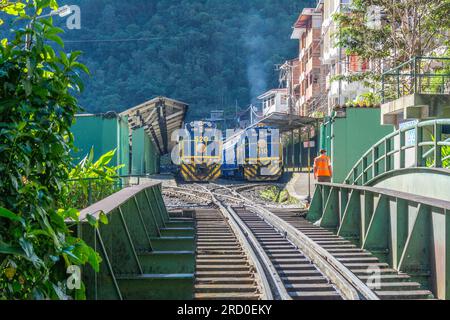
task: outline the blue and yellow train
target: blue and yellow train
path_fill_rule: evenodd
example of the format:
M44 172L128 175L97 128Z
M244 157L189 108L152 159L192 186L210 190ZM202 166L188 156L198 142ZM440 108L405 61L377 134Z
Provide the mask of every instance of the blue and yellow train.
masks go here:
M262 125L241 131L230 137L223 137L221 132L216 127L214 123L197 121L186 125L184 133L179 142L180 146L180 175L185 182L208 182L216 180L221 177L228 178L241 179L254 182L271 181L278 181L283 173L283 165L281 139L276 129Z
M222 171L223 177L231 177L255 182L270 181L276 181L280 179L283 174L283 165L281 141L278 130L267 126L261 125L256 127L245 130L239 134L225 141L224 145Z
M209 122L197 121L185 125L185 129L180 138L179 144L180 160L180 173L183 180L187 182L207 182L217 180L221 175L222 151L222 136L220 132L216 127L214 123Z

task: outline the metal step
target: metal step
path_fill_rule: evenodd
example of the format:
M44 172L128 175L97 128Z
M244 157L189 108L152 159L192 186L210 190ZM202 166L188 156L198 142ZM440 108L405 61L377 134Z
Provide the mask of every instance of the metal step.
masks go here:
M375 291L378 296L382 299L396 300L423 299L427 299L432 297L432 295L430 291L426 290L413 290L411 291Z
M194 295L194 299L199 300L232 300L230 301L237 300L258 300L259 298L257 294L253 293L247 293L245 292L241 293L231 292L229 293L195 293Z

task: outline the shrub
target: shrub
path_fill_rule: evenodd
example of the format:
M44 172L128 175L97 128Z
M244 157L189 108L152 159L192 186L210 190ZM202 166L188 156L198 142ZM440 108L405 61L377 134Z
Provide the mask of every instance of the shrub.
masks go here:
M0 288L0 299L63 299L84 297L83 284L80 289L68 290L66 269L70 266L89 264L98 272L100 259L97 253L80 239L73 236L65 222L69 218L77 220L77 211L73 209L58 209L58 205L63 198L64 186L67 181L72 160L69 153L74 144L70 130L76 112L80 110L74 95L82 90L81 72L88 72L87 68L77 61L80 52L65 53L61 50L57 53L54 48L64 44L58 35L62 30L53 26L51 18L36 19L44 9L57 9L56 0L37 0L32 1L1 1L0 11L19 17L18 22L27 24L26 29L14 24L11 30L14 39L3 39L0 44L0 170ZM34 41L26 42L26 35Z
M95 162L93 162L94 154L94 149L92 148L89 154L76 166L70 171L68 182L64 189L64 193L63 200L60 205L61 207L82 209L87 207L91 204L103 199L120 189L122 185L118 172L124 165L120 165L114 167L108 166L116 153L116 149L109 152L103 155Z

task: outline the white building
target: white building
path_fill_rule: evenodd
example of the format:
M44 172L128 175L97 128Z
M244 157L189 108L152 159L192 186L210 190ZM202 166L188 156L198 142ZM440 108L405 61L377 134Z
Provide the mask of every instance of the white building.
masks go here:
M288 97L288 92L286 88L281 89L274 89L270 90L263 94L258 97L258 100L260 100L262 105L263 115L267 116L273 113L282 113L289 114Z
M319 0L316 10L322 10L323 14L322 33L323 45L322 62L325 66L326 81L326 89L328 96L329 113L337 105L343 105L349 100L353 100L361 94L370 91L360 83L348 83L342 80L338 80L332 81L333 77L340 75L347 75L364 71L368 68L368 65L355 56L346 56L344 50L336 47L336 40L335 35L337 32L337 26L332 17L335 13L344 12L346 7L350 4L351 0Z

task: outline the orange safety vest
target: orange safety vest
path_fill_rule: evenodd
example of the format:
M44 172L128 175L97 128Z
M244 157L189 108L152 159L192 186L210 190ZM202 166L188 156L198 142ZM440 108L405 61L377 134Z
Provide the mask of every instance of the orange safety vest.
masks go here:
M329 157L325 155L321 155L314 160L314 168L318 177L331 177L332 175L330 169L329 170L330 165L330 161Z

